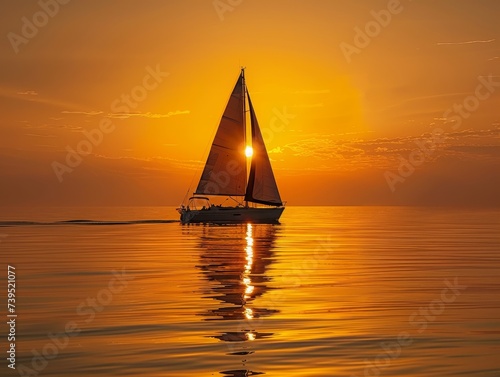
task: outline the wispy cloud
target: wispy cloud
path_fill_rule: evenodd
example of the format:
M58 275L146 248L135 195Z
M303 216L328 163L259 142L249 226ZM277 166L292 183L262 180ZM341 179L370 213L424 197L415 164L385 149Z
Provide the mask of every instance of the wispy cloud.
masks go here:
M453 42L439 42L435 44L439 45L465 45L483 43L490 43L496 41L496 39L491 39L487 40L473 40L469 41Z
M317 135L302 139L271 149L269 154L279 157L283 156L289 164L293 163L299 166L305 157L315 158L321 166L328 166L330 170L357 169L364 167L384 169L398 163L400 156L407 156L414 151L419 149L422 144L432 140L430 133L415 136L369 139L339 140L338 135L332 134L330 135ZM494 125L492 128L479 130L470 129L445 134L443 141L432 154L428 157L429 161L435 161L441 157L449 157L472 160L488 160L500 163L500 127Z
M290 150L294 156L301 157L314 157L322 160L335 158L338 159L343 159L349 156L364 154L364 150L354 146L350 143L335 140L331 138L316 137L300 140L288 144L283 147L279 147L272 149L273 153L281 153L285 150Z
M455 151L472 156L477 156L484 157L482 156L498 158L500 157L500 145L460 145L456 146L453 146L446 148L451 151Z
M54 138L57 136L53 135L49 135L37 134L27 133L29 134L25 134L25 136L37 137L48 138Z
M18 92L15 94L22 95L37 96L38 94L37 92L32 90L29 90L27 91Z
M153 119L168 118L172 116L190 114L190 110L181 110L171 111L167 113L155 113L149 112L141 113L143 112L127 113L106 113L102 111L69 111L65 110L60 113L67 114L79 115L92 116L103 116L111 118L124 119L135 117L140 117Z
M14 88L8 87L4 87L0 85L0 98L5 98L10 100L21 101L31 104L40 104L52 107L56 107L76 110L81 109L81 106L79 105L55 98L47 97L45 95L41 95L37 92L33 90L18 91Z
M492 75L484 76L482 75L478 77L487 79L490 78L490 79L493 78L499 78L500 76L496 75Z
M89 116L93 116L103 114L103 112L101 111L71 111L63 110L65 111L61 111L61 113L66 114L85 115Z
M143 113L109 113L107 116L111 118L115 118L124 119L132 117L141 117L155 119L164 118L168 118L172 116L190 114L190 110L178 110L176 111L171 111L167 113L161 114L163 113L153 113L149 112Z
M319 90L299 90L291 92L291 94L306 94L310 95L311 94L326 94L330 93L330 89L323 89Z
M162 156L141 157L125 156L108 156L100 154L95 154L94 157L100 159L118 161L131 161L148 163L160 165L165 165L169 168L176 168L182 171L189 170L193 170L198 171L203 165L204 161L198 160L181 160L173 158ZM165 170L163 167L161 170Z
M280 147L276 147L268 151L269 154L279 154L283 153L284 149L285 148Z
M460 98L466 96L470 94L469 92L456 92L452 93L446 93L429 95L410 98L404 99L398 102L384 108L381 111L391 110L398 107L411 103L423 101L427 101L435 99Z
M68 130L72 132L81 132L84 130L82 127L74 125L68 124L35 124L27 123L22 126L22 128L26 129L43 130Z

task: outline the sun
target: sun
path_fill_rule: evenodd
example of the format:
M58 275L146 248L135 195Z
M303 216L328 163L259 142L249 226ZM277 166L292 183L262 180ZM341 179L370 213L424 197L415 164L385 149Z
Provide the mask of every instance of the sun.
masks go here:
M253 154L253 148L251 146L247 146L245 150L245 153L246 157L251 157Z

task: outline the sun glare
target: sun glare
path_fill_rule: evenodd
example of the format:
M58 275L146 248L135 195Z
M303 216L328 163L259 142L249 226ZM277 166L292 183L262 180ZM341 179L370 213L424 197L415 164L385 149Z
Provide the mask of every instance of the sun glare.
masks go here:
M247 146L245 150L245 153L246 157L251 157L253 154L253 148L251 146Z

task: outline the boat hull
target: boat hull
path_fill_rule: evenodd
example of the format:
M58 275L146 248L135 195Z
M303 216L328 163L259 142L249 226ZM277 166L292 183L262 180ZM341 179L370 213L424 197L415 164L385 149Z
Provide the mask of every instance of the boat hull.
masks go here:
M258 223L277 223L285 207L267 208L235 207L220 207L214 206L206 209L196 210L192 210L184 208L179 208L178 211L181 215L180 219L183 224L194 223L241 223L245 222Z

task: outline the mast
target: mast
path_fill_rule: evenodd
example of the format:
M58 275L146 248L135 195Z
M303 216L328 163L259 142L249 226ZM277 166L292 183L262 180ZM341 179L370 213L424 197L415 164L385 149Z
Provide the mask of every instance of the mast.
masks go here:
M243 153L245 153L247 144L247 137L246 116L246 92L247 94L245 79L244 73L245 67L241 67L242 87L243 109L243 118L244 140L244 149ZM248 180L246 174L245 176L245 186L246 188L248 184ZM248 202L245 197L245 207L248 207ZM246 159L244 163L247 163Z

